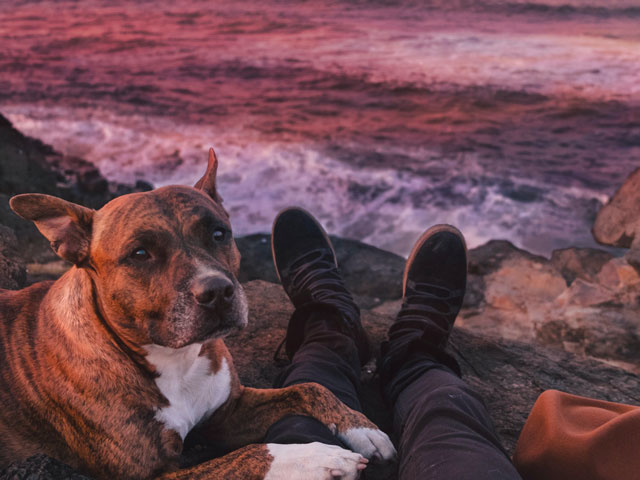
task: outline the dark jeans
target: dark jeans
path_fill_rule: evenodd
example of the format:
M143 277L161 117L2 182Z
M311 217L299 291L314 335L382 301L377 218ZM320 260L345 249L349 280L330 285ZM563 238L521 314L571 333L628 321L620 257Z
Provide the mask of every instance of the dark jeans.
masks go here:
M421 479L494 480L521 479L500 444L487 411L480 397L450 369L425 353L415 353L383 386L385 397L393 406L393 420L399 455L399 480ZM307 323L312 327L306 331L304 342L294 356L291 363L276 380L277 387L313 381L324 385L351 408L362 411L358 397L360 366L356 345L350 337L330 327L324 320L325 313L311 313ZM306 443L315 441L344 446L323 424L309 417L293 416L282 419L271 427L265 439L265 443Z

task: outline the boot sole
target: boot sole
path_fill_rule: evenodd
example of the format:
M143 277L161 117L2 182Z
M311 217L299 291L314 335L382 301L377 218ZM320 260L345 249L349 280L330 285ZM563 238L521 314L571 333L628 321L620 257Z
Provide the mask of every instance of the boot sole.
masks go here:
M279 270L277 266L273 237L274 238L273 233L277 222L281 215L288 211L295 210L302 212L310 218L315 224L328 244L333 256L334 264L338 267L337 257L333 246L328 235L322 226L310 212L300 207L286 207L277 214L272 224L271 245L271 252L277 277L282 285L282 282Z
M403 290L402 296L405 296L409 267L413 262L420 249L429 238L435 234L444 231L452 233L458 236L462 240L464 248L466 261L468 265L467 247L465 239L461 231L452 225L444 224L439 224L431 227L423 233L413 247L405 265L402 284Z

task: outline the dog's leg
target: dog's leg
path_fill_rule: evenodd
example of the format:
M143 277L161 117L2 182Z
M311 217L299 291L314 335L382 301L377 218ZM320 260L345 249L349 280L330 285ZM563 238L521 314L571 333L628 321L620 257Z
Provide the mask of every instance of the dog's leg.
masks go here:
M355 480L361 470L366 467L367 460L360 455L338 447L315 442L310 444L286 445L269 444L257 445L249 445L224 456L193 467L165 474L155 480L289 480L293 479L318 480L332 480L337 477L346 480Z
M322 422L354 451L366 457L387 460L394 458L396 452L388 436L362 414L351 409L338 400L327 388L315 383L305 383L278 389L257 389L244 387L239 397L216 413L203 428L204 435L212 441L230 448L234 448L251 443L262 441L269 427L280 419L288 415L303 415L313 417Z

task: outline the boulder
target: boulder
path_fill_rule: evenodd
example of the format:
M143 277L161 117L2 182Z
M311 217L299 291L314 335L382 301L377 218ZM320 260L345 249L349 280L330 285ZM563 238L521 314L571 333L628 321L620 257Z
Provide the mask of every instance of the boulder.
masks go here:
M551 258L551 264L565 279L568 286L577 278L591 282L597 282L597 275L605 264L613 258L613 254L602 250L590 248L566 248L553 251Z
M357 241L330 236L335 250L339 266L345 280L347 287L352 293L361 307L370 308L381 304L386 301L400 299L402 295L402 276L405 263L405 259L397 255ZM269 234L255 234L237 238L236 242L242 255L240 281L246 281L259 279L275 283L279 283L273 264Z
M510 242L505 240L492 240L474 249L469 250L468 255L468 271L467 290L465 295L464 306L465 309L478 312L485 308L485 294L486 286L485 277L493 273L499 269L505 261L515 258L526 260L538 264L544 264L548 261L543 257L538 256L518 248ZM470 313L466 311L466 316Z
M640 167L629 176L625 182L605 206L599 211L592 232L594 237L599 243L618 247L629 248L640 241Z

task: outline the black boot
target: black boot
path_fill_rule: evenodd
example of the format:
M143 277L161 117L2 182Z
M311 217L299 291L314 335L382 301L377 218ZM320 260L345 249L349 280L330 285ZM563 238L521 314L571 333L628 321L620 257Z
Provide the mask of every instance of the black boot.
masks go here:
M277 274L285 290L296 309L289 323L285 341L286 354L291 359L304 340L306 330L312 328L317 329L319 325L306 325L308 317L312 311L326 311L327 328L335 329L351 337L357 346L361 363L365 363L369 357L369 344L365 333L360 322L360 312L351 295L346 288L338 269L335 253L327 234L313 216L301 208L291 207L280 212L274 221L271 240L273 258Z
M436 225L427 230L414 246L406 264L403 281L403 301L400 312L388 333L389 340L383 343L381 347L382 356L379 370L381 374L383 382L388 381L398 369L418 355L425 355L444 364L459 374L459 367L455 359L444 351L456 317L462 306L466 285L467 265L466 246L462 232L449 225Z

